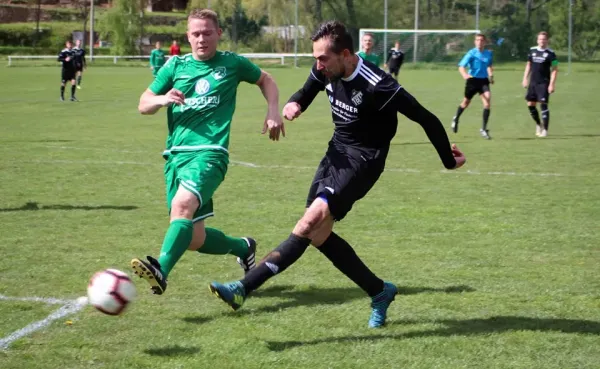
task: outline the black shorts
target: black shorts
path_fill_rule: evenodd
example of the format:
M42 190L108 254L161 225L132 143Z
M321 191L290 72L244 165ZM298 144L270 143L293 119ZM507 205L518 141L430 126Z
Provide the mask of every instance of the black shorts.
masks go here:
M525 97L526 101L531 102L549 103L549 97L548 88L549 85L546 81L541 83L530 83Z
M395 75L393 76L397 76L399 72L400 66L399 64L398 66L394 66L389 68L389 73Z
M308 194L306 206L310 206L316 198L322 195L326 197L330 211L336 221L342 220L351 209L354 203L365 196L377 181L384 169L388 150L380 150L364 151L330 142L327 152L321 161L316 172Z
M61 78L62 82L64 83L71 80L75 79L75 75L76 73L75 69L63 69L65 68L62 69Z
M464 97L471 100L475 94L482 94L486 92L490 91L489 84L489 80L486 78L469 78L466 82L464 94Z
M75 66L75 71L77 72L81 72L83 69L83 64L79 63L78 62Z

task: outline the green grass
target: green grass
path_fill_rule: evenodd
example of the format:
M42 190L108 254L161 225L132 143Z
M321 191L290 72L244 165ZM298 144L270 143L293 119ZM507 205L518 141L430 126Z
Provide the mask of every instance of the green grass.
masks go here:
M600 79L598 73L561 74L551 102L551 127L548 139L536 139L520 86L521 71L496 72L491 123L492 142L479 139L481 108L478 100L464 113L459 134L451 137L467 155L467 166L456 172L444 172L438 157L420 127L402 117L385 172L376 186L336 228L378 275L399 285L402 293L389 310L389 325L380 331L366 329L370 301L312 248L289 270L270 281L236 314L211 296L206 288L209 281L239 279L241 272L233 257L186 254L171 274L169 289L164 296L151 296L146 285L137 279L139 298L122 317L108 317L88 308L18 341L0 353L0 368L365 368L597 368L600 361L600 183L597 89ZM127 270L131 257L158 253L168 221L164 200L161 153L166 132L164 112L151 117L137 114L137 100L152 78L149 69L92 67L85 73L79 103L58 103L59 68L0 68L2 116L0 140L0 295L75 298L84 294L89 276L107 266ZM260 257L284 240L301 214L310 181L332 131L327 99L321 95L299 121L287 124L287 138L275 144L259 134L266 109L257 88L242 83L232 130L231 160L227 178L215 195L216 216L206 222L232 235L257 237ZM408 70L400 73L403 85L447 124L461 97L463 85L456 71ZM46 316L57 306L0 300L0 337ZM280 86L282 103L303 84L309 70L271 69ZM258 163L262 169L236 165L235 161Z

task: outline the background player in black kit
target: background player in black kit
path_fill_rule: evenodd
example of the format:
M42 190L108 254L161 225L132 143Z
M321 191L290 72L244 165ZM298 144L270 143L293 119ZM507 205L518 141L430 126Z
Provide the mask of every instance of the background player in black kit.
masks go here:
M312 242L335 266L368 294L372 299L369 327L379 327L384 326L388 308L397 293L397 288L394 284L381 280L370 271L347 242L331 230L335 221L341 221L356 202L367 194L383 172L391 141L396 132L399 112L421 125L440 156L445 167L449 169L457 169L465 163L465 157L455 146L451 147L446 132L438 118L422 106L388 74L373 64L354 55L352 38L342 23L331 21L321 25L312 38L314 56L317 60L303 88L293 95L283 109L284 118L294 120L308 107L319 92L325 90L329 98L335 129L326 153L317 170L308 195L306 212L296 225L291 235L267 256L241 280L223 284L215 282L210 284L210 290L234 309L240 308L247 296L270 278L286 269L298 260Z
M61 78L61 90L60 88L61 95L60 99L64 102L64 95L65 85L67 81L71 81L71 101L78 101L75 97L75 77L76 71L74 58L74 54L72 48L72 41L66 41L65 45L66 47L60 52L58 57L58 61L62 63Z
M77 89L81 89L82 72L85 67L86 69L85 49L80 47L81 45L81 40L77 39L75 43L75 47L72 49L74 56L75 67L76 73Z
M388 51L388 58L386 62L384 67L388 68L390 74L392 74L397 79L398 74L404 60L404 53L400 49L400 42L396 40L394 48L393 48Z
M558 72L558 61L554 52L548 48L548 34L545 32L540 32L537 37L537 42L538 46L530 49L522 83L523 87L528 89L525 99L526 99L530 114L536 123L536 136L541 137L546 137L549 126L550 115L548 106L550 94L554 92L556 80ZM540 119L536 106L538 102L541 104L542 114L542 123Z

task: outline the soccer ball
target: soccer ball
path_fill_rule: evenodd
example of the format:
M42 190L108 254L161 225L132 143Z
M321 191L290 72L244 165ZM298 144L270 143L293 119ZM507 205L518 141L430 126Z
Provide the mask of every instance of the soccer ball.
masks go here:
M136 290L133 283L127 274L121 271L113 269L107 269L94 274L89 283L87 290L89 303L102 312L109 315L117 315L121 314L129 303L135 299L136 295Z

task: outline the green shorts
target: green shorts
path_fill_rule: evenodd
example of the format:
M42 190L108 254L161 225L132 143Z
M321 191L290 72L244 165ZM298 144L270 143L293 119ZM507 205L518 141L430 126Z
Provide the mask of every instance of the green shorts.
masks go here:
M168 157L164 170L166 186L167 206L171 211L171 203L176 194L179 187L182 186L198 198L200 205L198 209L194 212L193 223L214 215L213 208L213 195L225 177L229 162L227 153L220 151L200 151L198 152L183 152L172 154Z

